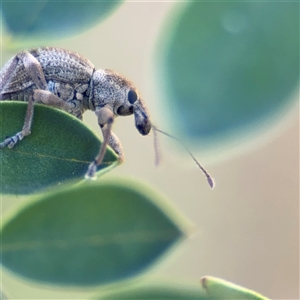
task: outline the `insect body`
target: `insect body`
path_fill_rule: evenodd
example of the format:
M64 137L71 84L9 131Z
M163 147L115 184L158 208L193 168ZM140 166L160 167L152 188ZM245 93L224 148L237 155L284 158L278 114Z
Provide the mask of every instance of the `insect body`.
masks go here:
M110 130L114 119L118 116L125 116L134 114L136 127L142 135L148 135L152 128L155 132L160 132L170 137L175 138L160 130L151 124L147 110L135 86L123 76L111 70L105 69L96 70L90 61L76 53L59 48L49 47L42 47L26 51L21 51L7 62L0 72L0 100L19 100L28 102L24 124L22 130L0 143L0 149L5 147L12 148L20 140L31 133L31 126L33 118L34 103L40 103L61 109L81 119L84 112L89 109L95 112L98 119L98 123L102 131L104 139L98 154L87 170L86 177L94 177L98 166L103 159L108 144L118 156L120 161L125 160L121 144L117 136ZM210 186L213 187L213 180L202 166L198 162L187 148L188 152L207 178Z
M110 145L119 157L120 162L125 158L118 137L110 130L114 117L135 114L135 126L142 135L148 135L151 129L151 124L147 110L137 90L131 82L121 75L111 70L96 70L91 62L78 54L67 50L51 47L44 47L20 52L6 63L0 73L0 100L18 100L27 101L28 103L23 129L19 132L0 143L0 148L7 146L11 148L25 136L30 134L33 115L33 110L34 103L40 103L61 109L81 119L85 110L89 109L95 112L104 137L102 148L95 160L90 166L86 176L93 177L105 153L106 145Z

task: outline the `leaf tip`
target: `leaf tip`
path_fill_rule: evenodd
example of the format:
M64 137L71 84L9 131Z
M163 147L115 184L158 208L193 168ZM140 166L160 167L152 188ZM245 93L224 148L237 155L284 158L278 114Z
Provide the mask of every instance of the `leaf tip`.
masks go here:
M207 290L207 281L208 277L207 279L208 276L203 276L202 278L201 276L200 283L201 284L203 289L206 290Z

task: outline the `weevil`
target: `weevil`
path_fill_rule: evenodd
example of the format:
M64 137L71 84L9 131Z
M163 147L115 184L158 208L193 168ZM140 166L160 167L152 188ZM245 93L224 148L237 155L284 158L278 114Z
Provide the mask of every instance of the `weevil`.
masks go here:
M19 52L6 63L0 72L0 100L18 100L28 102L24 123L22 130L0 142L0 149L5 147L12 148L19 141L31 133L31 128L35 102L61 109L82 120L82 114L87 110L95 111L104 139L98 154L87 170L86 177L93 178L104 156L108 144L118 156L120 162L124 161L124 153L119 139L111 130L112 123L117 116L135 115L135 125L140 134L148 135L152 129L164 133L151 124L148 111L137 89L131 81L114 71L107 69L96 70L94 66L89 60L74 52L60 48L50 47L42 47ZM207 172L201 167L208 180L211 187L213 186L213 181Z

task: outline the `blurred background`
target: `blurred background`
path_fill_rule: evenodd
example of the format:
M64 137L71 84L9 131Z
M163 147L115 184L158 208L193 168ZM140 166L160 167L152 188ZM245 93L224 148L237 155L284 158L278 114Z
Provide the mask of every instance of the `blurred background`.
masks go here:
M97 68L110 68L128 77L138 88L150 112L152 121L158 127L175 135L191 150L216 181L215 190L210 189L205 178L181 146L164 136L159 137L162 160L159 168L154 165L153 135L143 137L135 130L133 117L117 118L113 128L123 145L126 162L104 176L112 178L129 177L143 181L164 196L194 224L194 231L190 238L177 249L172 257L146 274L151 278L165 278L197 283L204 274L220 277L255 290L272 299L299 299L299 3L294 2L225 2L211 3L143 2L128 1L117 5L99 22L81 32L67 32L65 37L58 39L60 19L56 21L57 29L44 35L33 29L24 33L15 29L15 37L8 21L22 16L2 15L1 66L20 49L45 45L66 48L77 52L88 58ZM69 299L82 298L89 294L91 290L66 289L36 284L16 277L4 270L2 276L3 289L15 299ZM1 196L2 217L14 210L24 201L25 197ZM96 118L92 112L85 112L84 122L96 132L100 134Z

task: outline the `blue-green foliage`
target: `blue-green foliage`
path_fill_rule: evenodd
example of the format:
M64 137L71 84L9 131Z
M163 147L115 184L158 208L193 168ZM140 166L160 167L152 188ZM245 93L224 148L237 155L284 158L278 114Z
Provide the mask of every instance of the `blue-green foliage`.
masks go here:
M86 183L73 188L67 187L59 191L44 195L38 200L18 211L3 225L1 233L1 259L4 266L18 274L37 281L47 282L52 284L84 286L89 285L98 285L113 282L133 276L143 271L150 266L167 250L184 236L182 229L182 223L175 218L170 216L170 212L160 208L159 201L151 189L143 188L136 188L133 182L119 180L118 182Z
M3 16L5 24L9 33L16 37L24 38L29 37L29 38L36 37L43 38L50 37L53 39L64 36L77 34L94 25L105 18L119 6L122 2L122 0L116 1L52 1L48 0L32 1L3 1L2 4Z
M164 67L164 74L163 78L169 102L167 106L176 114L176 122L174 126L180 125L189 136L196 139L224 137L237 129L242 130L267 119L290 103L290 98L295 92L299 82L299 3L293 2L247 2L243 1L227 2L205 2L192 2L186 5L185 9L176 17L172 16L172 22L164 37L169 41L163 54L162 63Z

